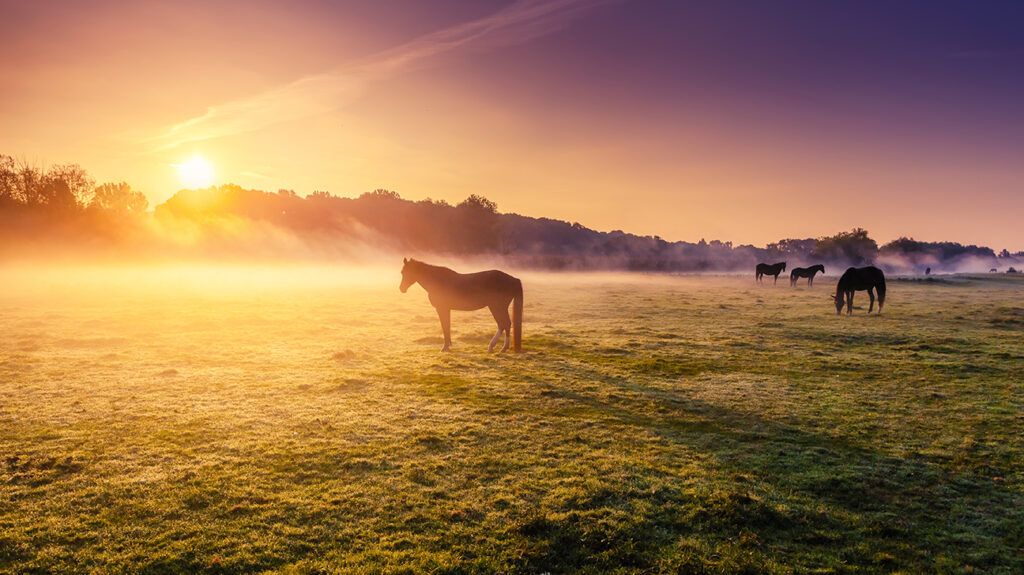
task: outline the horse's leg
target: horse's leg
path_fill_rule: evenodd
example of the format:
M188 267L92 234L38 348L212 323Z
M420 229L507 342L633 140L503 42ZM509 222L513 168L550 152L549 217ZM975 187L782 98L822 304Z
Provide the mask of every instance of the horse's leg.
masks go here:
M499 326L495 334L492 338L488 346L488 353L492 353L495 346L496 346L503 332L500 326Z
M875 298L874 292L873 288L871 288L867 289L870 300L868 313L871 313L873 310Z
M855 291L851 290L846 292L847 308L847 315L852 315L853 304L854 296Z
M508 303L504 307L497 305L488 306L497 324L498 328L488 347L488 353L492 352L502 334L505 333L505 339L501 352L507 351L510 344L510 333L512 321L508 309Z
M438 308L437 311L441 323L443 334L444 344L441 351L449 351L451 346L450 323L450 309L446 308Z

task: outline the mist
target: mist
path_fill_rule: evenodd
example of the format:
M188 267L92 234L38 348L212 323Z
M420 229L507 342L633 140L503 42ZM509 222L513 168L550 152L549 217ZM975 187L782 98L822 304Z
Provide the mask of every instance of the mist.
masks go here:
M728 240L672 241L656 236L643 236L620 230L601 231L573 222L501 212L495 202L475 193L456 205L434 200L409 201L390 190L379 189L351 199L320 191L302 197L290 189L269 192L228 185L182 190L150 211L146 197L125 182L96 185L86 171L72 163L44 169L0 155L0 262L74 262L214 262L269 264L313 263L375 266L408 257L469 268L508 267L517 270L750 273L757 263L788 262L788 269L823 263L832 274L851 266L876 265L891 273L973 273L1021 267L1024 254L953 242L924 242L902 237L880 246L865 229L858 228L823 237L783 239L765 246L735 245Z

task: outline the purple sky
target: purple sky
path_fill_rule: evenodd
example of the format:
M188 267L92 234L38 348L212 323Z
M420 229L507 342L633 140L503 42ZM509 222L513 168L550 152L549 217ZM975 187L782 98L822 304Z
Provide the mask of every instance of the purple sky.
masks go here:
M1024 2L619 1L562 0L555 4L484 1L211 2L0 2L6 56L0 62L0 152L51 163L76 161L103 179L125 179L159 202L180 187L169 165L197 152L211 159L220 179L258 188L326 189L344 196L388 186L411 198L457 199L479 192L497 201L502 210L567 219L600 229L623 229L677 239L713 238L761 244L784 237L817 236L860 225L884 242L902 235L1024 249L1020 226L1024 201Z

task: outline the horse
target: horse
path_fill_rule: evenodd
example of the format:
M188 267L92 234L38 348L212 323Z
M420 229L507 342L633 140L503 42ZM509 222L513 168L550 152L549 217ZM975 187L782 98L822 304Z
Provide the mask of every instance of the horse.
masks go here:
M791 273L791 287L795 287L797 282L798 278L807 278L807 285L812 287L815 274L819 272L823 274L825 273L825 266L818 264L807 268L794 268Z
M781 262L770 265L763 263L756 264L756 282L762 282L762 277L766 275L773 275L776 283L777 283L777 279L781 272L785 271L786 267L786 262Z
M442 328L444 340L443 352L449 351L451 346L450 325L450 314L451 310L474 311L488 306L499 328L488 346L488 352L493 352L503 332L505 337L501 353L509 349L511 336L514 352L521 352L523 305L523 288L521 280L501 271L491 270L467 274L458 273L446 267L436 266L405 258L401 272L402 278L399 288L405 294L411 285L418 282L427 292L429 301L436 309ZM513 307L513 314L509 315L510 302Z
M869 313L873 310L875 299L874 289L878 294L878 313L881 314L885 299L886 289L884 274L879 268L872 266L859 268L849 267L837 282L836 293L833 297L835 301L836 315L840 314L845 301L847 308L847 315L852 315L854 292L867 290L870 298Z

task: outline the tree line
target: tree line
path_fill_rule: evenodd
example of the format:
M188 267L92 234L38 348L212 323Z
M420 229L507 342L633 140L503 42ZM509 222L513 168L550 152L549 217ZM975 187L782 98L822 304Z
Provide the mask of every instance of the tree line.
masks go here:
M667 241L657 236L642 236L618 230L603 233L577 223L499 212L496 203L476 193L455 205L442 200L407 201L394 191L379 189L351 199L320 190L303 197L291 190L272 192L247 189L231 184L196 190L182 190L150 212L146 196L123 182L97 184L80 166L69 164L43 169L0 154L0 237L6 247L0 254L15 255L26 243L142 254L203 255L292 257L299 245L304 258L341 255L368 248L409 254L499 257L515 265L547 269L601 269L663 271L746 270L759 261L790 261L792 265L820 262L835 266L877 264L896 272L918 271L925 267L943 269L1020 266L1024 253L995 252L991 248L950 242L923 242L904 237L880 246L862 228L818 238L784 239L762 247L715 240L695 242Z

